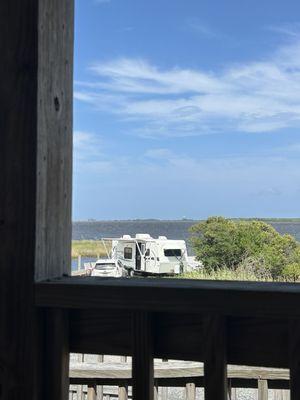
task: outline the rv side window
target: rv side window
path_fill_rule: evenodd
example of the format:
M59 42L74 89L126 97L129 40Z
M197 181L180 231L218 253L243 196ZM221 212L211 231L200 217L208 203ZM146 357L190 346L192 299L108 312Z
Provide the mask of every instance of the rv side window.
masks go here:
M181 249L165 249L164 251L164 255L167 257L181 257L182 253L181 254Z
M145 256L148 257L150 256L150 249L147 249L145 253Z
M130 247L125 247L124 250L124 258L127 259L132 259L132 248Z

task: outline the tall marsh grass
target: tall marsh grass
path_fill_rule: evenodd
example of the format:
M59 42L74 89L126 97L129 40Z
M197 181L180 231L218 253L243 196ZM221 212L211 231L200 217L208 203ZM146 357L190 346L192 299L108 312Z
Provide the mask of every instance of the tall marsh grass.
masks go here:
M72 243L72 258L77 258L78 256L90 258L95 258L106 257L107 255L105 248L102 242L98 240L73 240ZM110 251L110 244L108 243L106 244L108 251Z

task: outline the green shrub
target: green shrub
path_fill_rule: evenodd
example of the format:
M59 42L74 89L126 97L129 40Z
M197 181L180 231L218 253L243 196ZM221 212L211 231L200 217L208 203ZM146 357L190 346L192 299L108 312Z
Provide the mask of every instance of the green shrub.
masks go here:
M255 220L249 221L232 220L221 217L211 217L204 221L199 223L191 227L192 239L191 239L197 259L202 261L204 268L208 271L212 271L224 268L234 270L240 269L248 272L262 279L277 278L283 276L283 272L286 267L291 264L300 263L300 245L292 235L281 235L271 226L267 223Z
M287 265L283 268L282 275L287 281L293 281L295 282L299 280L300 278L300 263L293 263Z

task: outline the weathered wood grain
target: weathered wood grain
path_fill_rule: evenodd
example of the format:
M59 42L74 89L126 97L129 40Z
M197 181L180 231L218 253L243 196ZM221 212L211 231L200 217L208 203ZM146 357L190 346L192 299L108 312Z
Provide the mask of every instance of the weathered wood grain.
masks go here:
M268 400L268 382L265 380L258 380L258 400Z
M185 389L185 396L186 400L196 400L196 387L194 383L187 383Z
M72 146L73 58L73 21L74 7L73 0L44 0L39 2L39 18L38 22L39 40L38 65L37 134L37 166L36 175L37 181L36 232L35 279L38 280L70 274L71 256L71 220L72 178Z
M88 385L87 400L97 400L97 392L96 385L94 384L90 384Z
M119 400L127 400L128 398L128 386L126 385L121 385L123 386L119 386L118 391Z
M131 378L131 365L128 363L104 362L106 363L93 363L83 362L85 363L72 362L70 366L70 378L85 379L102 379L108 381L113 379L117 382L122 381L129 381ZM154 366L154 378L158 381L165 379L175 379L186 378L185 382L188 383L188 379L202 377L204 376L203 363L175 361L163 362L159 361L155 361ZM289 369L241 366L233 365L228 365L228 378L232 380L236 379L245 380L250 379L256 381L260 379L271 381L285 381L288 383L290 376Z
M154 375L153 352L153 333L152 316L150 313L140 312L133 312L132 315L132 360L132 396L133 400L153 400L154 396Z
M0 343L0 382L1 400L33 400L42 398L44 346L43 329L43 311L36 311L34 297L34 280L55 277L67 271L66 260L69 246L70 228L70 198L71 160L72 66L73 0L12 0L0 2L0 51L1 55L0 72L1 76L0 97L1 110L0 121L0 241L0 324L1 328ZM59 110L54 112L57 97L60 103ZM66 209L62 209L63 197Z

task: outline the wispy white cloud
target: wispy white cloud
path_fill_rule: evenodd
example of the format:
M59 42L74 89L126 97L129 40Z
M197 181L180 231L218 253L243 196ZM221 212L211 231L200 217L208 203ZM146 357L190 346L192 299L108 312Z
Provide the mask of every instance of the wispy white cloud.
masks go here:
M178 67L163 69L143 59L132 59L124 58L94 64L89 68L95 78L89 82L76 82L75 98L89 103L98 108L132 120L137 123L136 133L145 136L186 136L225 131L264 132L271 132L286 128L300 128L300 34L292 43L280 48L263 60L231 65L219 71L209 72L200 69L190 69Z
M192 31L208 38L217 38L221 35L217 31L206 23L197 18L191 18L186 21L186 26Z
M83 131L75 131L73 134L73 145L75 161L77 158L78 160L82 159L91 158L98 155L101 150L101 137L91 132Z
M295 38L299 38L300 25L299 21L298 23L288 23L277 25L273 25L267 26L267 29L273 32L274 32L288 36L294 37Z

